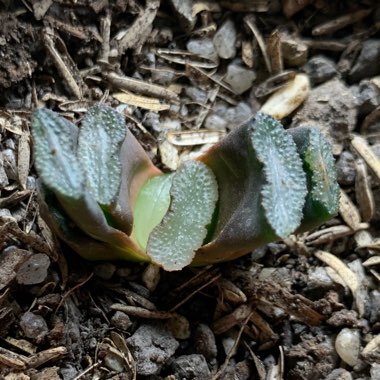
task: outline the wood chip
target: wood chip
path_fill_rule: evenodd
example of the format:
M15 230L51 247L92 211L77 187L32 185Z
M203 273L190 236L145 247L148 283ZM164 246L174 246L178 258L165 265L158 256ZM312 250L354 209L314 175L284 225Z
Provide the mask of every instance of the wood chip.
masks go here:
M363 263L363 266L367 267L368 266L380 265L380 256L373 256L369 258Z
M174 92L169 90L164 87L155 84L151 84L141 80L125 76L122 76L112 72L107 72L102 74L105 80L115 87L123 90L130 91L158 98L162 98L174 101L178 101L178 95Z
M120 56L128 49L133 49L140 50L143 44L145 43L151 32L153 27L153 22L155 18L160 4L160 0L147 0L146 5L139 16L135 20L128 28L125 33L122 37L118 42L118 49Z
M377 178L378 179L380 180L380 160L375 154L370 147L367 142L363 137L356 135L355 134L351 141L351 144L353 147L357 152L364 160L367 164L373 171Z
M26 369L27 357L24 356L13 352L7 349L0 347L0 363L1 365L20 370Z
M251 313L251 305L243 304L235 309L233 312L217 320L213 323L212 328L215 334L221 334L229 330L237 324L241 322L247 318Z
M330 227L320 230L314 232L306 236L305 241L309 244L316 245L330 243L338 239L351 235L355 232L349 227L345 225L334 226Z
M18 169L18 179L20 184L23 189L26 189L26 185L27 179L29 173L30 161L30 138L29 133L23 133L20 137L18 141L17 167Z
M126 92L121 92L110 94L117 100L122 103L156 112L167 110L170 108L170 104L162 104L159 99L155 98L151 98L139 95L137 95L124 91Z
M372 11L372 9L361 9L356 11L343 15L335 19L314 27L312 31L312 35L317 36L325 35L330 34L347 26L355 23L361 20L369 15Z
M345 192L345 191L341 190L340 193L340 204L339 211L342 218L346 223L352 230L356 231L360 229L361 221L361 217L359 212L357 208Z
M173 145L182 146L189 146L207 144L213 144L219 142L226 135L226 131L219 131L202 129L198 131L172 131L168 132L166 136L168 141Z
M362 292L360 291L361 285L357 276L344 262L334 255L328 252L319 250L313 253L318 259L322 261L337 272L338 274L351 291L355 300L358 311L361 318L364 314L365 310L364 306L364 302L360 296Z
M377 334L372 340L371 339L363 349L361 353L361 355L365 357L369 355L380 348L380 334Z
M356 170L355 185L355 194L358 205L363 222L369 222L373 218L375 211L375 203L373 193L369 182L369 178L366 164L363 159L358 159L355 163Z
M59 346L61 347L56 347L47 349L39 352L27 358L27 364L29 368L36 368L48 362L58 360L60 359L67 354L67 348L63 346Z
M151 319L168 319L177 316L177 314L175 313L170 312L153 310L149 310L144 308L117 303L111 305L109 309L114 310L121 311L129 315L135 316L137 317Z

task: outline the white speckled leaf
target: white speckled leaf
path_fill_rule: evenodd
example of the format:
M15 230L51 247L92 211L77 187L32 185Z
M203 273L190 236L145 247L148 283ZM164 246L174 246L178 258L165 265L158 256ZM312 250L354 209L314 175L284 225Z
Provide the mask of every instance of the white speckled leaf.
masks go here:
M258 113L254 121L251 126L251 141L259 160L263 165L266 181L262 189L263 205L267 219L274 230L279 237L285 237L294 231L300 224L302 217L302 211L307 192L306 181L306 176L303 170L302 161L299 155L295 144L292 138L283 128L281 123L275 120L266 114Z
M170 194L172 198L170 208L159 225L154 228L149 238L147 252L154 262L161 266L166 270L170 271L179 270L191 263L196 251L202 244L207 234L207 226L211 221L218 195L217 183L214 175L211 170L205 164L195 161L186 161L178 170L174 175Z
M126 128L124 120L121 114L109 107L104 105L98 105L90 109L83 120L79 134L77 155L86 179L85 181L87 189L97 202L103 205L109 205L117 193L120 185L121 177L121 167L119 151L126 135Z
M84 177L76 156L78 130L76 126L52 111L45 109L37 109L34 114L32 124L32 134L34 141L35 163L36 168L45 185L57 194L68 198L79 199L83 194L83 185Z
M304 215L301 227L302 230L313 228L337 214L339 207L339 196L340 192L337 177L331 146L318 128L308 127L301 127L288 130L297 146L298 151L303 161L303 165L307 176L308 192L304 209Z

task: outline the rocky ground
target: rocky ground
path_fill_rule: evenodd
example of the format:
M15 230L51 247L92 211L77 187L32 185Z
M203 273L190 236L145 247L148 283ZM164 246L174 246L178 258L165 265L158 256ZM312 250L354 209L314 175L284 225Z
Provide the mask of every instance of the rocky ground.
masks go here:
M322 379L327 380L380 379L380 258L379 254L380 188L380 8L376 1L276 0L205 1L199 0L94 0L0 0L0 357L0 379L240 379ZM103 102L110 104L124 114L134 133L156 164L166 171L174 170L182 161L199 154L261 109L279 117L287 128L312 123L331 136L342 194L340 214L320 229L265 246L234 262L202 268L189 268L177 273L159 272L156 267L127 263L87 263L56 240L41 217L36 199L33 148L29 130L31 114L36 107L45 106L76 122L91 105Z

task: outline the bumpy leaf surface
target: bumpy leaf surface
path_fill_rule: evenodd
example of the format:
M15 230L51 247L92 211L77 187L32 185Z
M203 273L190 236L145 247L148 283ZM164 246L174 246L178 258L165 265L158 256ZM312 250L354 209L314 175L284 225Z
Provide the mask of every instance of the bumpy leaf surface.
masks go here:
M323 222L326 221L338 213L339 205L339 187L337 181L337 176L332 153L331 146L318 128L308 127L291 128L289 131L297 146L298 151L303 161L303 166L307 176L308 193L304 208L304 215L301 226L301 230L306 230L317 226Z
M302 162L298 154L296 146L290 135L285 131L280 123L269 116L264 114L258 113L250 127L251 131L251 142L256 152L258 159L263 165L266 182L262 188L263 203L266 213L266 217L274 230L279 237L285 237L294 231L301 224L303 206L307 192L306 181L306 176L303 170Z
M149 238L147 252L154 262L161 266L166 270L170 271L179 270L191 263L196 251L202 244L207 234L207 226L211 221L218 195L217 183L214 175L210 169L201 162L191 161L186 161L178 170L175 174L170 192L171 198L171 203L170 208L160 224L154 228Z
M126 128L124 119L120 113L105 105L99 105L89 109L84 118L79 133L77 158L85 175L86 189L99 204L104 205L110 205L119 189L121 178L120 147L126 137Z
M77 147L78 129L75 125L71 123L54 112L47 109L38 109L34 114L32 125L32 134L34 142L35 158L35 166L44 183L54 192L63 196L75 199L79 199L83 194L83 184L84 178L83 173L76 156Z

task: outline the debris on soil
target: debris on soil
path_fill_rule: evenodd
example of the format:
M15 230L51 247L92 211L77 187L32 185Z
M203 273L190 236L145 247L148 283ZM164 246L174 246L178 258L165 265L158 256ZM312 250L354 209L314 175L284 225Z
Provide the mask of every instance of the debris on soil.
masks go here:
M377 1L276 0L270 1L121 0L116 1L2 0L0 8L0 379L59 379L275 379L374 380L380 378L380 230L380 65L380 9ZM298 234L260 248L237 261L203 268L187 268L179 273L165 273L156 266L127 263L86 263L53 235L40 214L37 194L38 183L33 166L33 144L29 133L31 116L36 107L47 107L78 123L89 107L100 102L107 103L122 113L128 126L157 165L165 171L175 170L183 161L199 155L261 109L280 119L287 128L311 124L321 129L332 141L341 192L340 214L316 230Z

